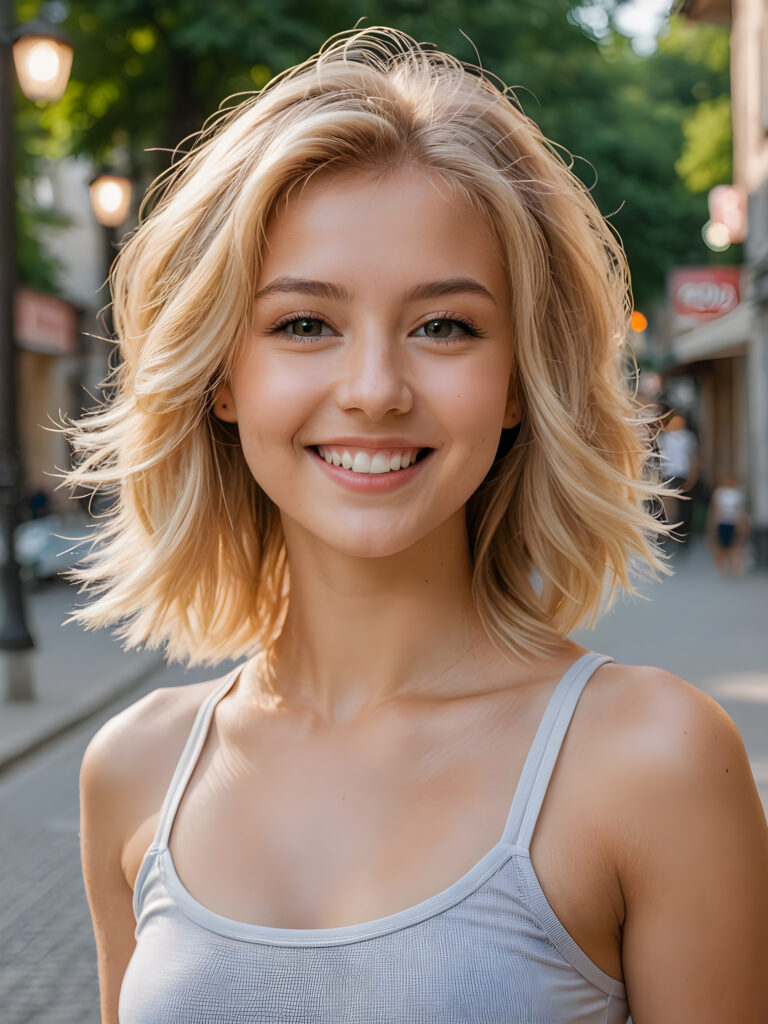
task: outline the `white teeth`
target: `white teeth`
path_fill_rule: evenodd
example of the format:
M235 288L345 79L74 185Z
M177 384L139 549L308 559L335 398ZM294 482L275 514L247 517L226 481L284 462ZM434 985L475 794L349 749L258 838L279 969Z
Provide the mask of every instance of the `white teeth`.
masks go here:
M351 468L354 472L359 473L370 474L371 468L371 458L367 453L359 451L355 454Z
M339 450L330 447L318 446L317 451L326 462L335 466L341 466L356 473L372 475L378 475L407 468L415 462L420 449L416 448L395 452L388 456L385 451L376 451L372 456L369 452L357 450L353 455L349 449Z

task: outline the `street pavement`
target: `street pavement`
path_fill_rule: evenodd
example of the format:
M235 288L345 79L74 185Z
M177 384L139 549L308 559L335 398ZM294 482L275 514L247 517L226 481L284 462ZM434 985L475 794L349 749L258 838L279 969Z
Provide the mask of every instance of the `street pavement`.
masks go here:
M0 771L18 759L109 704L121 695L132 691L140 680L154 674L164 664L158 651L126 652L107 630L85 632L78 624L62 625L70 610L84 602L72 587L60 581L43 585L28 594L25 603L29 627L36 644L30 658L35 699L27 702L6 702L0 705Z
M4 823L0 838L0 1021L4 1024L100 1024L96 949L80 868L78 780L80 762L90 738L108 718L156 686L195 681L214 676L209 669L187 674L178 669L153 676L109 707L29 757L7 768L0 778L0 819Z
M230 667L187 671L178 666L166 670L153 653L127 654L106 633L83 633L76 625L58 628L73 597L63 586L55 586L30 595L30 616L40 642L36 656L40 702L24 706L3 705L0 715L0 869L0 1020L5 1024L100 1024L95 947L80 871L78 825L78 774L83 752L91 736L109 717L153 688L213 678ZM584 646L611 654L619 663L659 665L707 691L726 708L742 733L764 804L768 808L768 573L749 572L740 580L718 578L703 547L699 544L675 557L676 577L642 588L651 600L622 600L601 621L595 631L578 631L572 636ZM12 735L17 726L23 739Z

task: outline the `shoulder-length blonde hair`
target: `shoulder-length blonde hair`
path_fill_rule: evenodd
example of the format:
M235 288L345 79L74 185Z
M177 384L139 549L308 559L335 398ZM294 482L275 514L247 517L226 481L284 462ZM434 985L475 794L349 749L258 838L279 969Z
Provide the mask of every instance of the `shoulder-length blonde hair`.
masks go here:
M149 191L153 207L116 258L110 277L121 362L113 374L113 400L67 425L77 462L64 482L114 496L82 565L71 575L96 596L71 617L89 627L117 624L126 646L167 644L167 657L207 665L269 647L279 633L289 597L288 567L278 509L254 482L236 436L211 413L214 390L227 377L249 324L268 218L278 202L320 169L394 168L406 162L424 166L452 184L495 229L508 269L513 308L516 388L525 412L514 444L502 444L491 471L467 507L476 606L491 639L503 651L542 653L580 623L595 622L608 581L610 604L618 585L632 591L631 564L668 572L656 541L666 529L653 514L653 500L665 492L651 472L649 432L624 378L625 341L631 303L625 257L620 243L571 169L511 96L485 72L392 29L373 26L336 35L311 59L279 75L260 92L221 112Z

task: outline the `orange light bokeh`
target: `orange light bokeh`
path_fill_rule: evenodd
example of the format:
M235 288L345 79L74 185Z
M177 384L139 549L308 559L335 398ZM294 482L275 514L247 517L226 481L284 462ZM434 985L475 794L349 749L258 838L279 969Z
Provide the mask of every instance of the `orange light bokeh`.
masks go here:
M636 310L632 312L630 324L632 330L637 333L642 333L648 328L648 321L645 315Z

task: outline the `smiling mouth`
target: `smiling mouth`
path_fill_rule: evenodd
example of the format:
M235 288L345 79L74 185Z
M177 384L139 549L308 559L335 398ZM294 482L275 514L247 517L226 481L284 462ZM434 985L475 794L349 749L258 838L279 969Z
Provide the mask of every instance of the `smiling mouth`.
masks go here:
M361 475L381 475L404 470L426 458L434 449L428 447L404 449L384 449L371 453L363 450L329 445L312 445L312 450L329 464Z

